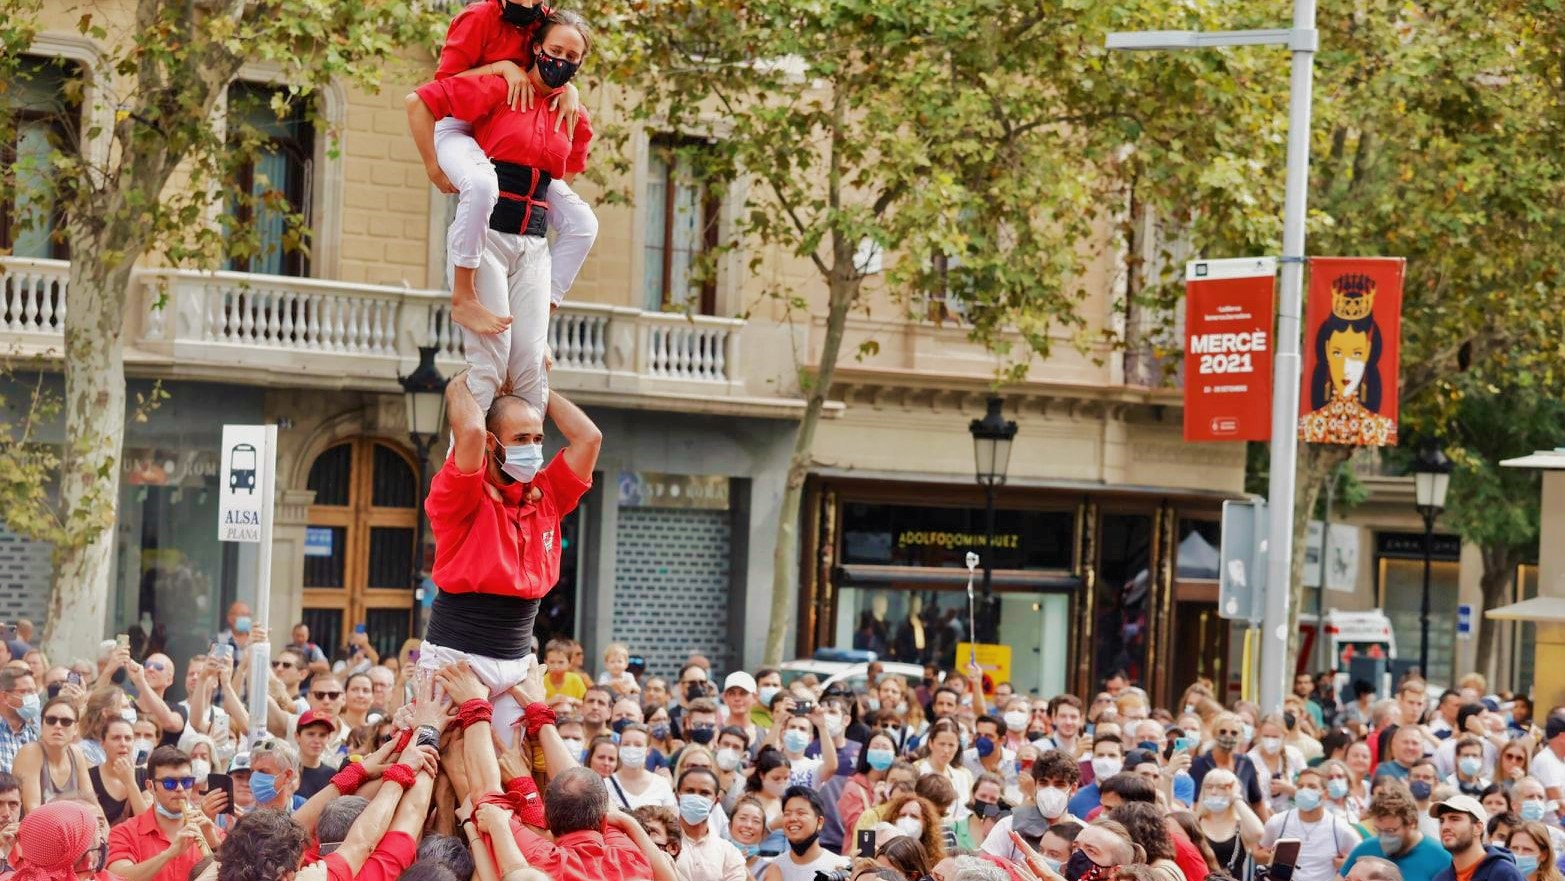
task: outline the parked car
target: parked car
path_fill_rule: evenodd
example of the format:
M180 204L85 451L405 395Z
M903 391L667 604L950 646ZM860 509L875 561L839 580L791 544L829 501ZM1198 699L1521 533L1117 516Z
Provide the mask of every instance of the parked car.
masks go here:
M855 690L867 689L868 665L876 659L874 653L864 651L829 649L820 649L810 658L784 662L779 669L785 688L808 674L813 674L821 684L822 691L840 682ZM884 671L904 678L911 685L917 684L923 677L923 667L917 664L883 661L881 665Z

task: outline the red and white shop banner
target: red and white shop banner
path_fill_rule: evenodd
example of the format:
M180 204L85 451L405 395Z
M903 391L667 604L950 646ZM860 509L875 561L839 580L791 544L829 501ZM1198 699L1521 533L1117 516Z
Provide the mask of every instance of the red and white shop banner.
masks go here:
M1261 257L1190 262L1187 266L1184 381L1184 439L1188 441L1258 441L1270 438L1274 315L1275 258Z

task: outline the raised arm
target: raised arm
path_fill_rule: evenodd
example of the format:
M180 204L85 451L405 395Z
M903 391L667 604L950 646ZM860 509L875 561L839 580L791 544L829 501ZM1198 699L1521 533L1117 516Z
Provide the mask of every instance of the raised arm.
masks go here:
M539 729L538 739L543 747L547 777L551 779L569 768L577 767L580 763L578 757L568 750L554 725L546 724ZM526 679L512 688L511 693L524 710L533 703L545 702L544 665L533 664Z
M349 865L353 874L357 874L391 826L395 815L400 815L400 803L413 798L416 789L424 788L426 808L428 793L432 791L435 774L433 769L438 767L438 758L433 748L410 746L403 753L397 764L409 767L415 774L414 783L406 792L398 785L383 785L371 800L369 805L352 825L347 836L336 852Z
M138 690L136 705L164 731L169 733L182 732L187 722L147 685L145 677L145 669L141 664L132 662L128 667L130 679Z
M448 422L454 438L454 459L457 470L464 474L472 474L482 467L485 448L485 417L468 387L467 380L468 373L465 369L448 383L446 391Z
M602 433L586 414L556 390L550 389L548 414L566 440L568 445L563 454L573 473L584 482L590 481L601 449Z

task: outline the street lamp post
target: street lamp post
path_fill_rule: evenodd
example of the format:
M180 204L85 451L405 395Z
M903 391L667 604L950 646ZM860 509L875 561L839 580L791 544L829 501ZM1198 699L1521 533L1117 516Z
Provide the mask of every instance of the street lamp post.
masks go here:
M995 627L992 594L992 578L996 496L998 487L1006 481L1012 443L1017 431L1017 422L1005 420L1002 413L1003 398L997 395L988 397L986 415L981 419L972 420L969 429L974 441L976 480L986 490L986 544L982 555L983 575L982 586L984 601L980 639L985 642L995 642Z
M1421 639L1419 660L1420 674L1427 679L1430 675L1429 662L1431 588L1433 538L1434 525L1445 505L1450 476L1451 464L1437 443L1431 441L1422 448L1414 465L1416 506L1424 521L1423 576L1420 616Z
M1279 711L1288 680L1287 655L1297 451L1297 419L1301 379L1300 348L1306 215L1314 56L1318 46L1315 0L1293 0L1292 28L1217 32L1167 31L1115 33L1107 35L1106 48L1125 50L1176 50L1255 45L1285 45L1292 52L1279 307L1274 366L1267 536L1268 560L1260 658L1259 695L1263 712Z
M408 427L411 441L414 447L417 485L417 511L412 578L415 601L410 618L411 632L416 635L418 618L425 534L424 500L427 492L426 472L429 452L440 435L445 413L445 392L447 381L435 366L436 346L419 347L419 363L412 373L400 379L404 394Z

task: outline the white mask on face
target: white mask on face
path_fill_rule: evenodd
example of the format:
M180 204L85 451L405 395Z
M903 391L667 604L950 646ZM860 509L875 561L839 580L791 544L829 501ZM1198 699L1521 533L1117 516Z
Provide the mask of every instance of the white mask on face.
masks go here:
M1057 787L1039 787L1035 794L1035 802L1040 812L1046 820L1054 820L1064 815L1068 809L1069 796L1066 791Z
M1344 390L1344 397L1352 397L1355 393L1364 376L1367 365L1365 361L1349 358L1343 361L1343 369L1345 385Z
M543 464L542 443L503 446L504 461L501 467L503 473L520 483L528 483L532 481Z
M894 825L905 835L912 838L917 839L921 837L923 833L924 823L918 818L904 816L897 819Z

